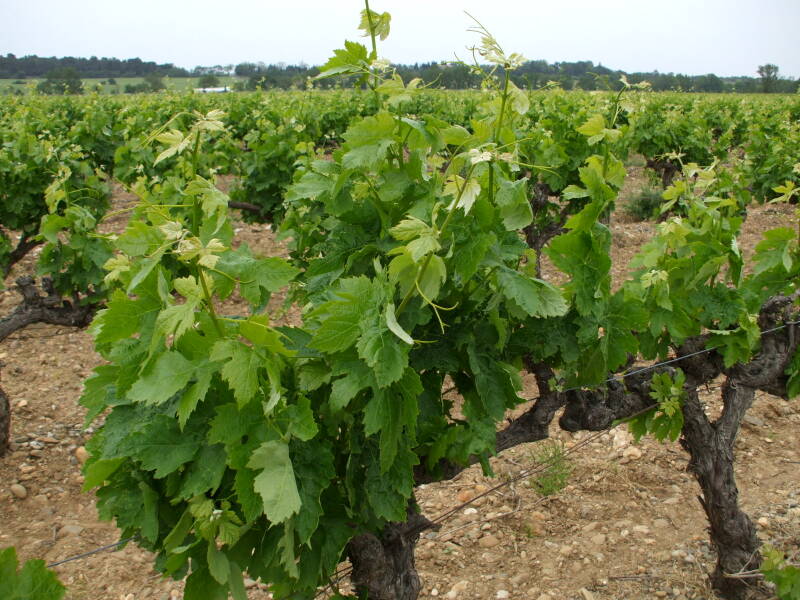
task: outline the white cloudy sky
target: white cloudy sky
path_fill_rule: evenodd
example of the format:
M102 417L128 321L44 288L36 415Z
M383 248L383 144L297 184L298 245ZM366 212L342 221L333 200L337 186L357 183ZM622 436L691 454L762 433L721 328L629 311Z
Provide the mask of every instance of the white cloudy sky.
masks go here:
M754 75L758 64L777 63L783 76L800 77L800 0L372 0L371 9L392 12L392 35L379 49L382 56L401 63L452 59L455 53L466 59L465 47L477 39L465 30L472 25L464 10L481 20L508 51L517 51L529 58L556 61L588 60L628 71L680 72L689 74ZM355 39L361 0L136 0L0 0L0 20L3 24L0 53L75 56L135 57L187 67L252 61L321 64L345 38Z

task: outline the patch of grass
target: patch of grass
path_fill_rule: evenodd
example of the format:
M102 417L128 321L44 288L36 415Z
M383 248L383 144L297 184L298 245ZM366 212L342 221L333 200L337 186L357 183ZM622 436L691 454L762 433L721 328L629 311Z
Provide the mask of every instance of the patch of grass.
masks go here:
M645 187L638 193L630 198L624 209L626 213L630 215L636 220L641 221L655 219L660 215L660 208L663 202L662 195L663 191L657 188L651 187Z
M84 93L96 92L102 94L119 94L123 93L126 85L135 85L140 84L145 80L141 77L115 77L116 84L108 84L108 78L82 78ZM17 91L25 93L30 85L33 89L42 79L31 78L29 79L0 79L0 94L13 93ZM198 77L178 77L174 78L164 77L163 81L167 90L181 92L198 87ZM246 81L247 79L234 76L219 76L220 87L225 86L231 87L236 81Z
M566 486L574 467L566 452L563 443L556 441L548 441L539 445L532 455L533 460L547 467L530 480L529 486L542 496L550 496L560 491Z

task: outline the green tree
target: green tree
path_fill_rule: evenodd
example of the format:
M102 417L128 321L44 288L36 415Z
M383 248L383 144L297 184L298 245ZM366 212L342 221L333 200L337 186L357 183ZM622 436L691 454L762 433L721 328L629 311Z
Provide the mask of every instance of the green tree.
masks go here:
M714 74L707 74L695 78L695 83L694 87L696 91L716 93L722 92L724 88L722 80Z
M220 86L220 80L216 75L212 74L207 74L199 78L198 83L198 87L203 88L212 88Z
M69 67L54 69L48 72L44 81L40 82L37 87L38 91L45 94L81 94L83 91L83 85L79 74L74 68Z
M163 81L163 76L155 72L147 74L143 77L144 81L149 87L149 91L153 91L153 92L165 89L165 85Z
M761 79L762 88L762 92L769 93L776 91L776 86L778 79L779 66L770 63L758 66L757 72Z

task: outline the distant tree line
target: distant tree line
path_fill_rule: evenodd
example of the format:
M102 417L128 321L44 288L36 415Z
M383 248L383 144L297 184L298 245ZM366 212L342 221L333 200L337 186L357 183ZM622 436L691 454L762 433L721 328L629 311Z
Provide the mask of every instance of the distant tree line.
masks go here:
M247 62L235 65L198 66L190 71L170 64L158 64L138 59L51 57L26 56L21 58L9 54L0 57L0 78L45 78L53 82L40 87L44 93L77 93L76 83L72 80L69 85L58 83L67 73L73 78L146 77L147 81L126 86L125 92L155 91L163 88L162 77L195 77L204 78L199 87L213 87L213 77L232 75L242 78L234 87L241 90L302 88L319 73L319 68L302 64L294 65ZM780 76L778 66L771 64L759 65L756 72L759 76L720 77L714 74L694 75L653 72L628 73L588 61L548 63L544 60L532 60L514 71L512 77L516 85L524 89L537 89L554 83L567 90L576 89L591 90L618 89L620 76L625 75L631 84L647 80L655 91L766 93L793 93L798 91L798 80ZM405 80L418 78L435 87L451 89L466 89L480 86L481 77L466 64L428 62L394 66ZM338 85L332 80L322 80L315 83L318 88Z
M745 93L770 92L793 93L798 90L798 80L780 77L778 67L770 64L757 67L759 76L721 77L711 74L693 76L673 73L645 72L628 73L588 61L549 63L543 59L528 62L513 72L512 77L516 85L524 89L537 89L554 83L565 89L601 90L608 89L619 89L619 78L624 75L630 83L649 82L655 91L667 91L676 90L689 92L718 93L732 92ZM243 89L298 88L304 86L308 78L319 74L319 68L302 65L269 64L261 63L240 63L234 67L234 74L248 79L238 85ZM409 65L394 65L400 75L407 81L416 77L436 87L451 89L467 89L479 86L481 79L468 65L428 62ZM325 87L335 83L322 80L314 85Z
M95 56L88 58L64 57L41 57L34 55L19 57L9 53L4 56L0 55L0 78L42 78L53 70L70 68L75 70L81 78L143 77L149 74L155 73L161 76L180 77L190 76L190 72L171 63L161 64L136 58L122 60L115 58L99 58Z

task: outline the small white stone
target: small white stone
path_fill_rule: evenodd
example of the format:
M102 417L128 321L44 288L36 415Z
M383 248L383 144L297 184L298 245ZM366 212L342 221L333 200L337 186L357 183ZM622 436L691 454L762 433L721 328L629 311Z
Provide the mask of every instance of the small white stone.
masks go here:
M510 595L509 591L505 590L498 590L496 594L496 598L499 600L504 600L509 599Z
M70 536L76 536L80 535L85 528L79 525L72 524L70 525L65 525L59 529L58 534L59 538Z
M25 499L28 494L26 488L20 484L16 483L11 485L9 489L14 496L19 499Z
M628 446L623 452L623 458L626 458L630 460L636 460L642 457L642 451L638 447L634 446Z

